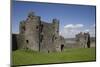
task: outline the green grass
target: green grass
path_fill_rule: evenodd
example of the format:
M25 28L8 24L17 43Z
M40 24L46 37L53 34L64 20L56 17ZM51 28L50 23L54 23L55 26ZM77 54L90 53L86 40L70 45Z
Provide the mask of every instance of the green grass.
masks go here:
M53 63L58 63L67 62L71 62L86 61L95 61L96 60L95 49L96 48L75 48L71 49L66 49L62 52L48 53L37 52L29 50L28 51L24 50L21 50L13 51L12 56L13 58L12 59L13 65L21 65L34 64L38 64Z

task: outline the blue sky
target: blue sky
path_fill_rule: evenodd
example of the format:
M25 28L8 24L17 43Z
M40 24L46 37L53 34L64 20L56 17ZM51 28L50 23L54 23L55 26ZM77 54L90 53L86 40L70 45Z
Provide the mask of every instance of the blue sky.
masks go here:
M60 23L60 35L64 36L66 38L70 38L76 36L74 35L81 31L84 32L88 32L86 31L90 32L91 36L95 36L95 13L96 9L95 11L95 6L89 6L83 5L85 6L79 5L71 5L65 4L67 5L63 4L51 4L43 3L31 2L13 1L12 6L12 32L14 33L18 33L19 31L19 25L20 21L24 20L28 17L27 16L30 11L34 11L36 15L41 16L41 20L51 23L53 18L55 18L59 19Z

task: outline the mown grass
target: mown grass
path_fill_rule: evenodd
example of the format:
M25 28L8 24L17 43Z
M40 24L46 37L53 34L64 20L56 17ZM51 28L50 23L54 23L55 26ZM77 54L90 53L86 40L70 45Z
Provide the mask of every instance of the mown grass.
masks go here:
M95 48L75 48L71 49L66 49L62 52L47 53L37 52L29 50L21 50L13 51L12 54L12 59L13 65L20 65L35 64L42 64L55 63L70 62L76 62L80 61L78 62L83 61L95 61L96 59L96 57Z

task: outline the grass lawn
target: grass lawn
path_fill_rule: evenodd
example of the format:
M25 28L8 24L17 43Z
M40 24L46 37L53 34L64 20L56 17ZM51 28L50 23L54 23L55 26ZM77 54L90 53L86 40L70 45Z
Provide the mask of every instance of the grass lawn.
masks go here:
M62 52L48 53L44 53L32 51L28 50L29 51L23 50L17 50L12 52L12 59L13 65L20 65L35 64L43 64L47 63L45 64L50 63L58 63L67 62L71 62L86 61L95 61L96 59L96 57L95 48L72 48L70 49L66 49Z

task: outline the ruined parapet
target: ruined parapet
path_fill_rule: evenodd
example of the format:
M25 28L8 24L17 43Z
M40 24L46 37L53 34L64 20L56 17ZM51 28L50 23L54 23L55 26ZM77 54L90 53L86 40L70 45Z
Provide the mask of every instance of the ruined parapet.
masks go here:
M80 32L80 33L76 35L76 41L80 48L88 48L86 47L90 48L90 35L91 34L87 33Z
M30 12L27 17L26 21L28 22L32 21L31 22L37 21L40 21L41 17L36 15L35 14L34 12ZM37 23L38 23L39 22L37 22Z

